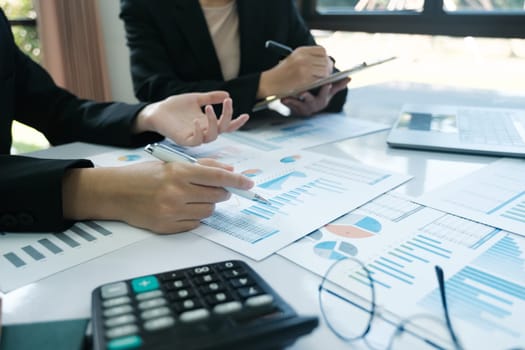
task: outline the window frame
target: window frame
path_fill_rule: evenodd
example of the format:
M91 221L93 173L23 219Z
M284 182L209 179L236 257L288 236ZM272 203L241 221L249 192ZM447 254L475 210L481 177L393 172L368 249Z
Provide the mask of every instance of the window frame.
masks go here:
M8 19L10 26L21 26L36 27L37 25L37 21L36 19L28 18L16 18L14 19Z
M443 0L425 0L422 12L406 11L368 11L339 14L331 13L319 13L316 8L318 0L299 0L298 5L303 16L310 29L355 31L377 33L423 34L429 35L464 36L484 37L525 38L525 8L522 12L514 11L464 11L444 12L443 7Z

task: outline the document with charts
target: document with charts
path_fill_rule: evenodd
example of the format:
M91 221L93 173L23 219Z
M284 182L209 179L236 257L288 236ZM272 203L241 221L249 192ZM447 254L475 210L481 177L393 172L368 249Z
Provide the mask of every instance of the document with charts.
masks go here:
M434 266L439 265L444 269L448 307L453 323L465 349L487 348L494 349L506 349L525 343L525 331L523 327L525 311L525 238L502 230L420 205L409 199L395 194L385 194L315 231L278 252L282 256L322 276L336 260L351 257L361 260L371 272L376 292L376 302L380 308L386 310L381 315L396 324L403 318L418 314L432 315L441 320L443 314ZM364 278L354 273L337 276L337 283L344 285L346 281L354 287L356 282L366 285Z
M197 158L207 157L235 166L235 171L252 179L256 184L252 190L270 201L271 205L259 203L234 195L226 202L217 204L215 212L208 218L202 220L203 225L191 231L256 260L262 259L301 237L370 200L409 180L410 176L397 174L371 167L346 159L336 158L305 150L262 152L222 137L214 142L195 147L179 147L168 142L164 142ZM119 166L152 159L143 151L139 149L114 151L90 158L97 166Z
M313 117L303 118L287 118L283 117L278 120L272 120L251 130L243 131L238 131L233 133L223 134L224 137L262 151L270 151L284 149L301 149L344 139L363 135L389 129L388 125L363 119L351 118L343 113L324 113Z
M410 177L371 167L345 159L336 158L304 150L278 151L263 153L235 164L236 171L248 176L256 183L254 191L270 201L271 205L256 203L234 195L226 203L219 203L213 215L203 220L204 224L192 231L204 237L256 260L263 259L288 244L368 201L410 179Z
M510 231L525 236L525 160L505 158L496 161L481 169L442 187L423 195L416 199L419 203L447 212Z
M87 221L78 223L64 232L44 233L0 233L0 291L7 292L100 256L151 236L147 231L127 226L119 222L101 221Z

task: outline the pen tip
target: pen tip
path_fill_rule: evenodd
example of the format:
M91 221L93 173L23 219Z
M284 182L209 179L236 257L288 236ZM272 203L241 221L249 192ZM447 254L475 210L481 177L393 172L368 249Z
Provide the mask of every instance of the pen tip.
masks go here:
M269 201L261 196L257 194L255 194L255 200L268 205L271 205L270 201Z

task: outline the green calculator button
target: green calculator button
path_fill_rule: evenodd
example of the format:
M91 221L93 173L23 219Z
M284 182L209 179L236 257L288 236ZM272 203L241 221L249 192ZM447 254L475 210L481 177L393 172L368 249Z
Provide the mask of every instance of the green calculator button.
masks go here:
M154 290L159 289L159 283L157 278L153 276L144 276L146 277L142 277L134 279L131 282L133 290L136 293L141 293Z
M142 340L139 336L135 335L130 335L132 336L128 336L111 340L107 345L107 349L110 350L120 350L131 349L139 347L143 344Z

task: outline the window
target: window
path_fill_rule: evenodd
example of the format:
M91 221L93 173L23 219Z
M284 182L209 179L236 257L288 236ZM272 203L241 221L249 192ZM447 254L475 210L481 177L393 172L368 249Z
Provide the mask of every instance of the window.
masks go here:
M525 38L525 0L519 0L303 0L300 2L303 16L311 28L318 29L377 32L461 36Z
M349 87L356 88L366 85L398 81L480 89L499 90L522 94L525 77L525 15L524 0L301 0L299 6L318 43L326 48L328 53L336 59L338 69L345 69L363 61L396 55L398 59L390 63L355 74Z
M0 0L0 6L4 11L9 20L16 43L24 52L37 62L41 63L41 54L39 37L38 35L36 13L33 6L32 0ZM18 122L14 122L12 127L13 141L12 153L19 153L28 152L48 147L49 144L46 138L40 133L32 128Z
M18 46L35 61L40 62L41 51L36 24L36 14L31 0L0 0L0 6L4 11L10 22L15 40Z

